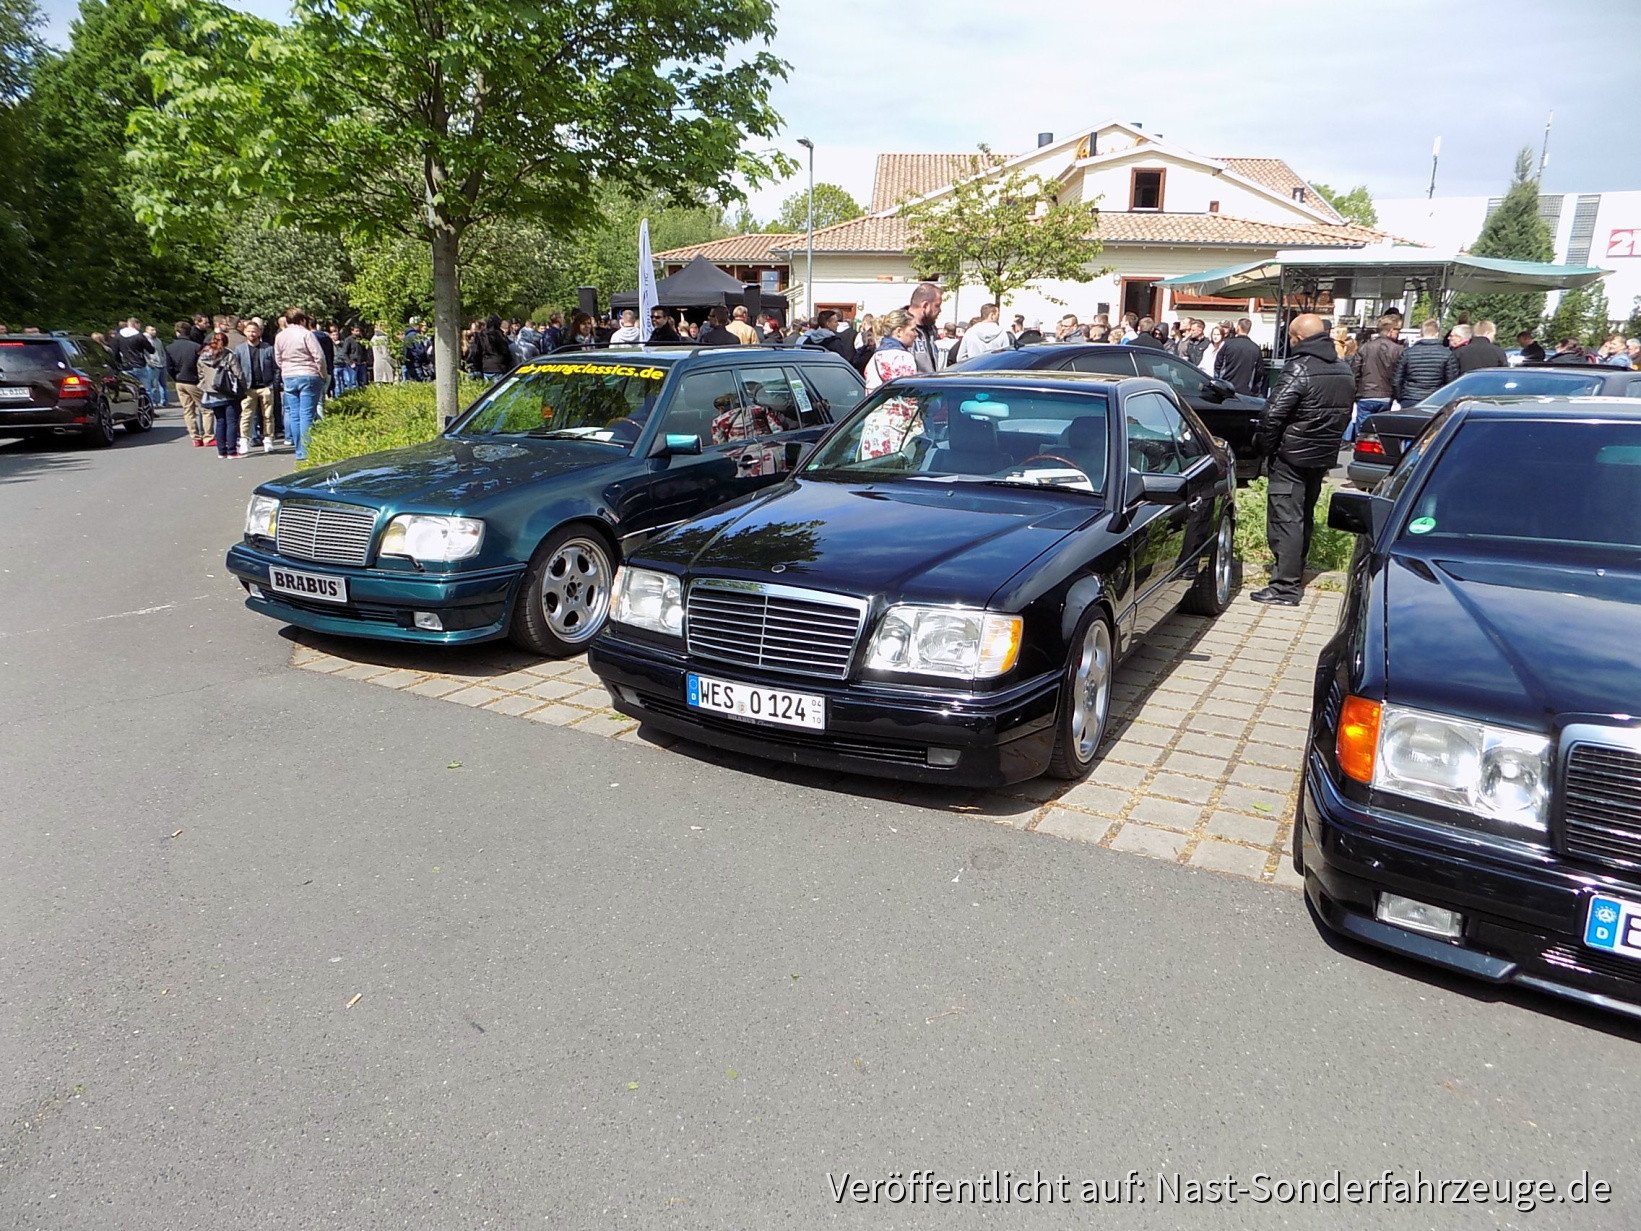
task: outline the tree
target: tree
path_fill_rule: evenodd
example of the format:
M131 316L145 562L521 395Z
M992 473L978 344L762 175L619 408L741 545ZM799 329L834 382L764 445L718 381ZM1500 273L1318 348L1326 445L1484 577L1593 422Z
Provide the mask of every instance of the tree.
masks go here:
M489 219L540 220L561 236L593 220L598 182L689 200L740 197L735 175L754 185L790 167L790 159L742 151L745 137L772 137L780 122L767 101L770 85L787 67L765 50L745 54L745 45L773 38L771 0L603 0L523 6L506 0L295 0L290 27L272 25L209 0L149 0L188 19L189 42L146 57L159 98L132 117L135 161L145 175L140 214L161 240L226 202L261 197L276 202L280 221L371 240L398 232L430 245L439 411L445 417L457 412L461 247L468 230Z
M1310 186L1330 204L1339 215L1347 222L1370 228L1378 226L1378 216L1366 184L1358 185L1345 192L1339 192L1324 184L1314 183Z
M814 227L818 229L861 216L865 211L842 187L828 183L815 183L814 188ZM768 232L790 233L807 231L809 194L806 188L789 197L784 201L776 217L762 229Z
M945 275L948 286L981 285L1000 306L1008 294L1042 278L1087 282L1106 272L1091 263L1103 250L1096 235L1097 211L1093 202L1059 203L1054 180L1012 172L997 174L1003 160L982 146L963 176L944 194L900 207L908 228L907 256L919 276Z
M291 228L268 225L267 211L258 211L229 232L224 245L226 306L235 314L274 317L293 305L302 306L320 321L343 321L352 314L346 291L354 273L346 250L328 237Z
M1499 208L1487 219L1470 251L1471 255L1543 262L1553 261L1554 252L1551 233L1538 211L1538 184L1532 150L1524 148L1517 155L1512 181ZM1520 331L1536 331L1541 323L1546 297L1543 292L1509 295L1462 294L1454 296L1451 309L1454 314L1467 313L1472 324L1486 319L1495 322L1500 337L1513 339Z
M1563 337L1571 337L1588 346L1599 346L1611 331L1608 302L1603 282L1599 280L1587 285L1565 291L1545 326L1547 342L1557 344Z
M35 69L44 51L36 36L41 18L33 0L0 0L0 164L8 170L0 179L0 267L8 272L0 282L0 319L9 323L34 310L38 293L32 258L32 237L29 222L31 189L27 148L32 118L29 95Z

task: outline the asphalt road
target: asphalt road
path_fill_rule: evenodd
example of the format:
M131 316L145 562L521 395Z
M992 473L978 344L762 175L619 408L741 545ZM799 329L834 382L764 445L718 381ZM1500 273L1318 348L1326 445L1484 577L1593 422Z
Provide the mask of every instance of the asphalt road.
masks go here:
M106 451L0 448L0 1227L101 1228L996 1226L1229 1227L1635 1227L1639 1220L1637 1032L1625 1023L1442 979L1326 944L1293 892L849 794L828 794L651 750L292 669L278 625L244 610L220 564L252 484L289 466L279 456L227 463L181 444L173 418ZM1614 1189L1607 1205L1418 1205L1170 1204L1154 1177L1317 1180L1358 1177L1570 1181L1586 1171ZM832 1183L920 1170L950 1181L1004 1171L1068 1176L1073 1204L944 1206L832 1199ZM1081 1204L1082 1181L1141 1174L1144 1205Z

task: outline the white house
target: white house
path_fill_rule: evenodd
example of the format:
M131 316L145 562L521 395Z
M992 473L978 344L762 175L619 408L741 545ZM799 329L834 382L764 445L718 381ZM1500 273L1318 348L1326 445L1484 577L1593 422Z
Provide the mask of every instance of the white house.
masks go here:
M1193 315L1211 321L1251 314L1257 340L1270 341L1275 306L1256 301L1178 297L1154 285L1163 278L1248 261L1293 248L1359 248L1389 241L1382 233L1346 223L1293 169L1276 157L1204 157L1126 123L1112 122L1058 140L1044 133L1036 150L1004 159L994 174L1015 170L1059 181L1060 200L1098 201L1098 235L1104 249L1089 265L1110 270L1087 283L1043 281L1014 294L1002 307L1005 321L1016 313L1049 326L1068 310L1085 321L1101 311L1115 318L1127 310L1166 321ZM896 211L905 201L940 197L970 166L971 154L879 154L870 213L814 233L814 307L876 313L905 305L916 277L906 257L907 227ZM806 263L806 234L740 236L658 254L656 259L673 268L701 253L733 274L784 291L797 313L811 301L802 280ZM973 284L947 294L942 316L954 320L975 316L986 292Z

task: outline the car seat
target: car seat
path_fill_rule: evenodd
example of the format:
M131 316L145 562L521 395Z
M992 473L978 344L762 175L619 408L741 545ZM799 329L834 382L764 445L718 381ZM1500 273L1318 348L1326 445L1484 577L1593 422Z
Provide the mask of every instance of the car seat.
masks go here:
M1002 468L1006 462L999 446L995 420L959 413L952 417L948 430L947 448L939 461L940 469L949 473L990 474Z
M1105 475L1107 452L1107 422L1103 416L1082 416L1073 420L1061 434L1057 451L1070 460L1076 462L1097 488L1102 484Z

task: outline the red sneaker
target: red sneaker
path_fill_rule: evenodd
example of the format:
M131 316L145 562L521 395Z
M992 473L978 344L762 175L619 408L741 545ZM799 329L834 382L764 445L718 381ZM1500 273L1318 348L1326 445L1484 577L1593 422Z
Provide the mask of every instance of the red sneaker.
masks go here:
M196 438L192 441L193 447L204 447L206 442L201 438Z

